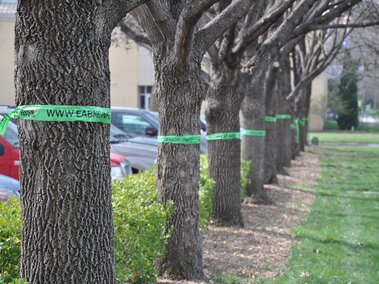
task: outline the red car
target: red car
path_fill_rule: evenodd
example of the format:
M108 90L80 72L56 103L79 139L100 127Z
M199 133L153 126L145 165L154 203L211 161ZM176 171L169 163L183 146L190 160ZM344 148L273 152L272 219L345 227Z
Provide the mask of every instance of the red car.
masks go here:
M5 136L0 136L0 174L19 180L19 167L20 163L19 156L19 144L17 126L10 121L4 135ZM111 153L110 155L111 171L112 179L122 178L123 177L131 174L132 173L129 161L123 156L117 154ZM0 121L2 118L0 115Z
M0 136L0 174L13 178L17 180L19 179L19 167L20 163L19 158L19 144L17 128L13 123L9 122L8 126L5 132L4 136ZM0 121L2 118L0 115Z

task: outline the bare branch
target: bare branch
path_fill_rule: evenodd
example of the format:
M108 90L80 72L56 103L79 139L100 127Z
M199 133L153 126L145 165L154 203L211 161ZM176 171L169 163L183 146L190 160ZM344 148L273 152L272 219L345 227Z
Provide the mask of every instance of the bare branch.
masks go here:
M130 12L137 7L149 1L150 0L108 0L106 3L111 24L111 26L116 26L121 20L123 18Z
M170 38L174 38L175 35L176 25L174 20L168 12L169 10L167 6L167 2L165 1L148 1L146 5L148 7L152 17L153 17L157 27L159 27L161 35L165 38L165 37Z
M191 46L190 42L191 42L194 30L196 25L202 14L214 4L221 0L202 0L200 1L193 1L188 5L181 11L177 25L175 37L175 58L178 64L187 59Z
M225 60L227 56L231 50L233 46L236 35L236 24L234 24L225 34L220 46L220 50L219 54L221 58L221 60Z
M246 14L250 7L257 0L234 0L231 4L208 23L198 31L195 34L194 45L200 54L204 54L215 41L220 38L227 28L228 28Z
M140 45L150 50L151 50L151 42L149 38L145 32L143 31L132 17L132 16L128 15L121 20L119 24L122 31L129 37L139 45Z
M247 29L244 35L242 35L241 39L236 47L234 48L233 53L238 56L238 54L242 54L250 43L257 39L261 35L276 22L295 1L296 0L287 0L283 1L279 1L266 12L259 21L254 21L254 25Z
M335 58L339 52L342 47L342 45L344 41L349 33L346 33L345 36L332 47L330 53L320 60L318 66L312 66L312 68L309 68L310 73L303 74L302 79L297 83L295 87L292 91L287 97L287 100L291 101L300 99L299 98L299 93L301 96L301 94L300 90L304 87L311 83L313 80L325 70Z
M379 25L379 21L374 21L376 22L364 22L360 23L340 24L336 24L326 25L314 24L308 25L308 31L315 30L335 29L338 29L343 28L341 29L348 28L362 28Z

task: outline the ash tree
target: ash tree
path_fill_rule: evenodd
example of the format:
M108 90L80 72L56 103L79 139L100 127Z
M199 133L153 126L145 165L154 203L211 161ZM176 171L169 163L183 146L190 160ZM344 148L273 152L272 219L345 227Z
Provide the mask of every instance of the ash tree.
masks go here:
M139 28L131 29L123 29L134 39L149 47L152 51L155 70L155 89L160 121L159 136L175 136L198 135L200 131L199 120L201 103L205 95L206 87L202 79L201 63L204 54L217 39L247 11L254 1L250 0L237 0L226 5L222 12L211 20L199 25L201 18L206 11L219 1L213 0L194 1L190 0L184 1L173 0L169 1L150 1L136 9L133 13L132 21L138 24ZM160 275L173 279L191 279L200 280L204 279L202 260L202 248L198 222L199 159L200 155L199 146L163 142L159 144L157 167L159 196L162 202L172 201L175 207L175 213L166 226L167 230L172 229L172 236L168 239L166 256L160 261Z
M29 283L114 283L113 230L111 199L111 185L109 151L109 125L101 123L75 122L48 122L25 120L19 120L18 125L20 141L21 164L20 173L22 216L22 248L21 275ZM18 1L15 30L15 71L16 105L64 105L110 107L110 78L108 56L112 30L128 12L145 1L118 1L114 0L96 1Z
M207 132L209 136L227 133L240 133L239 113L245 92L245 84L250 78L241 73L242 62L246 50L252 42L267 31L287 9L290 5L291 1L282 2L266 8L266 1L256 1L248 11L247 15L239 22L230 27L225 34L212 45L208 50L204 66L209 76L209 86L206 98L206 107L205 112L207 120ZM213 193L212 206L212 219L215 224L227 226L243 226L241 210L241 178L240 174L241 158L241 143L238 135L231 139L208 140L209 174L216 182ZM221 13L224 7L220 4L212 14ZM223 1L224 5L231 1Z
M311 31L327 25L336 18L359 3L361 0L347 1L318 1L305 0L294 2L290 9L287 10L284 16L271 27L271 31L256 42L255 54L251 58L247 58L244 64L244 69L252 73L251 88L252 91L247 92L242 107L243 121L255 120L264 121L264 113L271 116L275 116L276 112L276 97L275 93L276 80L268 84L263 83L273 77L270 73L279 71L274 66L279 64L279 70L288 70L288 62L287 57L306 34ZM275 153L277 148L277 142L276 127L266 122L266 144L263 150L267 153L264 158L258 151L262 151L262 148L253 147L253 144L244 139L243 149L244 155L250 153L251 157L255 157L253 163L262 163L262 159L265 159L265 181L275 180L277 162ZM258 175L256 170L251 169L250 173L252 178L254 171L259 181L251 184L252 188L251 191L260 199L265 196L263 191L262 172ZM261 111L257 112L257 101L262 108L265 101L266 112ZM259 117L250 115L254 112L259 113ZM249 122L253 125L259 126L258 122ZM291 100L286 108L291 107ZM287 136L292 134L287 130ZM274 79L280 77L274 75ZM282 94L282 98L286 95Z

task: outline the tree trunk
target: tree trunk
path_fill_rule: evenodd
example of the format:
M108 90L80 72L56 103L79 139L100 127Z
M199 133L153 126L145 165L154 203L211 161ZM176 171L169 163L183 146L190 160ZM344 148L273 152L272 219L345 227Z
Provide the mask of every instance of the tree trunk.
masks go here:
M292 145L291 127L290 129L291 120L290 117L286 118L285 115L291 115L290 105L286 98L291 91L290 63L288 57L283 57L280 62L280 69L278 81L278 100L277 133L277 171L283 172L283 167L290 167L291 163Z
M265 168L265 136L243 136L242 158L251 162L248 177L249 182L246 189L247 195L252 197L257 203L267 203L269 199L264 190ZM243 129L252 130L265 130L265 94L263 86L265 83L260 80L253 84L247 84L246 93L241 109L243 117Z
M160 261L160 275L176 280L185 279L200 280L204 279L202 260L202 246L198 220L199 215L198 202L199 180L199 168L200 152L199 145L191 145L167 143L160 143L158 149L158 163L157 167L158 177L158 189L160 198L163 203L172 201L175 207L175 211L172 217L166 224L166 230L173 229L172 236L168 239L166 256ZM199 121L201 100L203 92L200 79L200 62L196 62L192 57L185 66L178 66L172 58L172 51L168 47L164 49L158 49L153 53L156 76L156 91L160 120L159 136L199 135L200 131Z
M298 155L297 151L296 134L296 123L294 119L293 118L291 125L291 156L291 160L295 160L297 155Z
M277 152L276 145L277 141L276 122L274 121L270 121L266 119L265 127L266 131L265 142L265 183L277 183L277 172L276 168L277 162ZM268 74L265 85L265 96L266 118L273 118L276 116L277 102L277 87L276 85L277 81L278 67L272 67Z
M21 276L31 283L114 283L113 254L113 229L111 204L109 146L109 125L101 123L71 122L48 122L20 120L18 124L20 141L21 161L21 168L22 242ZM105 25L108 19L104 6L91 1L71 3L58 1L19 1L15 28L16 38L15 45L16 67L15 72L16 102L17 106L38 104L47 105L73 105L110 107L110 91L108 53L110 42L111 27Z
M304 92L299 102L300 108L299 118L301 119L300 130L300 134L299 145L300 151L305 151L305 145L307 145L307 134L308 124L307 120L310 104L310 99L312 90L311 85L311 83L304 88Z
M208 152L209 176L217 182L213 190L212 209L212 221L218 225L233 226L243 226L243 222L241 210L241 177L240 173L241 159L241 148L240 139L238 139L208 141ZM206 110L207 128L207 134L225 133L234 132L240 132L240 126L239 113L241 102L241 97L236 93L236 88L238 81L238 75L236 70L230 70L226 71L221 68L217 70L212 70L210 74L211 80L207 96L207 106Z

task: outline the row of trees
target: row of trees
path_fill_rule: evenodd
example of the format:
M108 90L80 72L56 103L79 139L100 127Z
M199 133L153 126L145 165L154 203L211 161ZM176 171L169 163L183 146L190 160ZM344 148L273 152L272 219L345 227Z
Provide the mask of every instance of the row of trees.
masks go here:
M149 0L91 0L74 2L39 1L35 2L19 1L16 22L16 61L15 80L17 105L35 104L88 105L106 107L110 106L108 52L111 41L111 32L117 24L134 40L152 51L155 69L156 96L160 119L160 136L198 135L201 103L206 101L207 134L237 133L244 127L242 158L252 160L247 191L257 202L271 202L264 192L263 183L275 182L277 171L290 164L291 159L305 144L306 118L309 110L311 82L329 63L343 42L337 30L349 28L349 23L340 24L340 17L348 13L361 2L364 6L370 1L302 0L199 0ZM22 276L32 283L114 283L112 222L109 165L109 125L79 122L71 123L55 123L31 121L19 121L21 157L21 193L23 226L22 253ZM157 174L159 198L164 203L172 200L176 211L166 226L167 230L174 229L168 242L166 255L160 262L161 275L174 279L204 279L201 240L198 223L199 145L161 143L158 150ZM212 219L220 226L243 226L240 197L241 179L240 175L241 139L223 139L208 142L209 174L216 182L213 197ZM297 117L303 124L297 138L290 125ZM265 136L249 136L249 130L265 131ZM324 42L332 40L332 47L326 50ZM285 118L275 123L273 117ZM243 120L240 124L240 110Z

